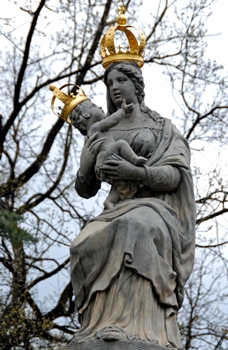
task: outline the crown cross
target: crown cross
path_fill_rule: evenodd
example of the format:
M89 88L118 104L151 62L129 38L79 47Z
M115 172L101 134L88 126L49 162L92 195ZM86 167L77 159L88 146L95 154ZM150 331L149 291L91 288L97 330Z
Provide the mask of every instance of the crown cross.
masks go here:
M72 98L76 98L76 96L72 91L70 94L71 99Z
M119 5L118 9L118 13L121 14L125 14L126 10L126 7L122 4L120 5Z
M119 45L118 48L118 53L122 53L122 49L121 51L122 47L122 46Z

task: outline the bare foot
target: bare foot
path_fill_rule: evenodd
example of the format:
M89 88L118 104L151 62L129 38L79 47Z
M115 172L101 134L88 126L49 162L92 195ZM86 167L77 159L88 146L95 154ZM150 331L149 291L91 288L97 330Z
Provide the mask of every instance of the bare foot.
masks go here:
M137 166L142 166L146 163L147 159L143 157L139 156L135 164Z
M115 206L112 202L105 200L106 201L102 204L104 204L104 208L107 209L113 209Z

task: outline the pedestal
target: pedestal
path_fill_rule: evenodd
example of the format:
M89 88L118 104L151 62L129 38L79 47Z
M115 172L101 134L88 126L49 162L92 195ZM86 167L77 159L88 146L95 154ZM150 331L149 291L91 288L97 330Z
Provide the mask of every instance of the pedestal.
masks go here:
M126 341L105 341L102 339L93 339L93 338L86 341L82 341L78 342L79 341L72 340L71 343L65 346L60 348L59 350L168 350L175 349L171 347L169 347L169 348L150 343L130 340Z

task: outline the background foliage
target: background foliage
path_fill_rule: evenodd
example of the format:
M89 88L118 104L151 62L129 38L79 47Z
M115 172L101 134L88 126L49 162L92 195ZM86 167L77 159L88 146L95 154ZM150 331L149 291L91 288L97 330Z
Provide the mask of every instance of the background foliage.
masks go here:
M91 216L101 209L96 206L99 196L93 201L84 201L79 198L74 189L75 174L78 164L82 140L78 132L53 115L50 110L51 95L47 86L54 81L58 85L69 82L84 86L91 99L100 101L106 92L102 83L103 71L99 54L99 42L102 35L114 21L118 1L114 0L59 0L19 1L7 0L12 12L9 17L1 18L0 27L1 42L0 63L1 114L0 135L1 176L0 193L0 234L1 238L0 257L1 268L0 341L1 349L50 349L69 340L78 326L77 317L74 307L72 289L69 279L69 244ZM171 86L176 104L172 119L188 140L192 149L193 168L197 208L197 252L194 272L187 285L185 303L179 315L180 326L186 350L191 349L227 349L228 342L227 309L226 305L227 293L227 223L225 215L228 211L227 194L226 160L223 156L228 124L227 72L213 57L207 58L208 34L206 24L215 0L163 0L157 1L138 24L147 35L147 47L144 72L149 75L152 68L162 66ZM129 0L124 2L128 9L129 24L137 22L139 1ZM202 163L202 158L216 148L216 162ZM151 84L160 84L151 79ZM148 6L147 0L143 6Z

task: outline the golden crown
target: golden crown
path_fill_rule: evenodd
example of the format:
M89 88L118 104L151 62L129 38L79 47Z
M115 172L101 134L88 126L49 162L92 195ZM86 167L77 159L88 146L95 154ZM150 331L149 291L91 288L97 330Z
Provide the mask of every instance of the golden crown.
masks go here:
M125 15L126 9L124 5L118 6L118 15L116 19L117 25L110 27L107 32L102 39L100 45L100 53L103 61L102 64L105 69L112 63L117 61L130 60L137 62L138 66L142 67L144 63L143 59L144 55L146 42L146 38L144 34L141 30L136 28L132 26L126 26L127 19ZM128 41L124 51L123 47L119 46L116 48L114 43L116 31L124 32ZM139 36L139 44L136 37L132 31L132 29L137 31Z
M56 115L70 124L72 123L70 119L68 117L72 110L80 103L85 100L89 100L85 93L81 88L80 86L72 84L65 84L59 88L58 88L53 84L49 84L49 89L53 92L53 96L51 102L51 106L52 110ZM72 86L72 85L76 87L76 95L72 92L68 95L61 91L64 88L68 86ZM55 100L56 98L62 102L63 102L64 106L64 107L59 106L58 109L62 112L55 112L54 107Z

